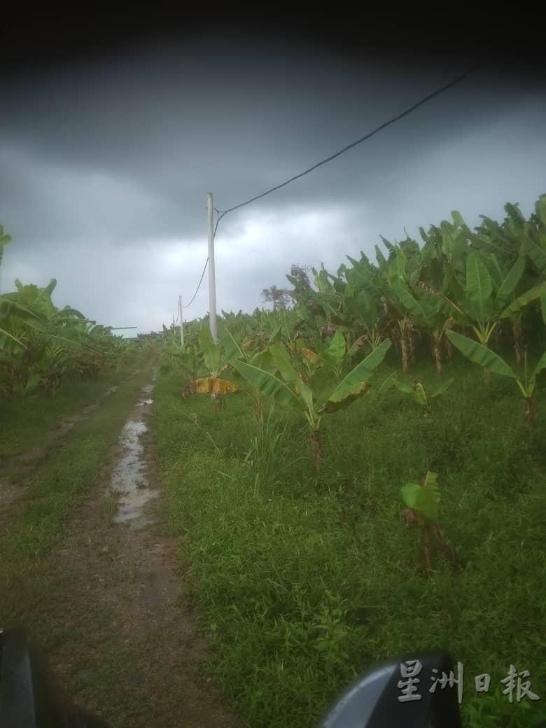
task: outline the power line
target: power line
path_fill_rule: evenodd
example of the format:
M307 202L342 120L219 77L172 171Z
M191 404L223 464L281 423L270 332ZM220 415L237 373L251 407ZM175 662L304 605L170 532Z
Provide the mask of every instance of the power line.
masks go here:
M219 214L216 229L219 222L225 215L273 192L308 174L321 166L343 154L345 152L370 138L380 131L399 120L403 118L430 100L456 85L483 66L483 62L474 66L453 80L433 92L403 112L392 118L361 138L345 147L336 153L314 165L305 171L291 178L283 183L273 187L265 192L224 211L216 210Z
M213 239L215 238L219 223L221 219L227 212L223 213L220 214L220 211L215 208L215 210L218 214L218 216L214 230L213 235Z
M193 302L199 290L204 277L205 272L210 258L207 258L203 271L202 275L195 293L191 300L187 305L183 305L182 308L188 308ZM213 235L213 239L215 237L221 217L224 215L219 215L218 219L217 219ZM217 209L216 211L218 214L219 212Z
M204 277L204 276L209 260L208 256L197 288L194 295L191 300L187 305L183 305L182 308L186 309L187 308L192 304L196 297L199 290Z
M372 131L334 154L319 162L303 172L290 178L286 181L269 189L265 192L253 197L246 201L226 210L222 211L216 208L214 209L218 215L213 235L213 239L215 238L219 223L224 216L231 212L249 204L279 189L308 174L323 165L333 160L353 148L374 136L374 135L408 115L421 106L459 83L482 67L484 63L480 63L475 65L451 81L439 88L416 103L401 113L380 125ZM199 284L193 297L189 303L182 308L188 308L193 303L202 283L209 259L207 258Z

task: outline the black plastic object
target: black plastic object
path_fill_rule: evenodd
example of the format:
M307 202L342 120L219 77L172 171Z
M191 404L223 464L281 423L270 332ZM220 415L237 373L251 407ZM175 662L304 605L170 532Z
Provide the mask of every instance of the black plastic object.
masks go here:
M32 642L24 629L13 628L0 631L0 728L111 728L107 723L74 705L61 691L41 654Z
M429 692L436 679L440 680L445 674L448 678L454 670L449 654L441 653L419 653L382 663L356 680L338 700L316 728L462 728L456 685L438 684L433 692ZM411 699L404 698L403 689L409 679L402 674L401 666L410 664L412 673L421 664L421 669L415 676L418 680L414 685Z
M446 653L419 653L382 663L358 679L338 700L316 728L461 728L461 723L457 691L443 680L454 672L451 658ZM14 628L0 631L0 728L112 728L106 722L74 705L60 690L51 671L24 629ZM408 683L407 673L402 672L402 665L411 669L417 679L411 690L404 692ZM441 681L434 691L430 693L431 678ZM546 728L546 723L542 722L533 728Z

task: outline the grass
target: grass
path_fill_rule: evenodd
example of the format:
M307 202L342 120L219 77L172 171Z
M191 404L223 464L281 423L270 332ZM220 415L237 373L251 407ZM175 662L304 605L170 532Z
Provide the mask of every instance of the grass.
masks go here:
M115 551L116 537L110 524L116 509L116 498L105 493L103 480L109 475L109 454L134 406L143 385L149 382L153 365L143 357L138 357L115 377L60 391L56 398L29 400L26 413L4 414L4 420L12 429L12 443L23 442L22 431L32 434L31 440L39 442L64 414L78 411L113 383L121 385L91 415L63 437L62 446L36 464L29 477L25 497L11 513L6 529L0 533L0 627L24 625L43 652L60 685L78 704L99 715L107 716L112 726L152 725L159 703L150 705L150 694L145 681L145 667L155 656L141 640L127 640L123 629L126 616L118 604L111 605L94 594L116 590L119 583L130 578L122 564L112 563L110 547ZM75 532L72 517L90 494L100 499L96 513L83 511ZM142 370L134 376L135 367Z
M0 427L2 431L0 442L0 459L11 457L42 444L44 437L64 418L75 414L84 407L94 402L110 386L119 385L120 381L131 375L140 358L136 358L118 371L101 372L97 377L84 380L71 380L63 382L59 390L53 395L41 390L28 396L25 400L14 398L10 401L1 403L0 414Z
M89 486L106 473L109 449L116 441L141 387L150 377L150 365L146 366L141 373L131 377L135 364L134 360L131 369L117 375L118 382L123 375L130 378L91 415L64 437L62 447L46 454L28 476L27 491L23 500L13 511L5 528L0 535L0 625L22 621L30 627L39 625L41 611L35 612L25 601L25 581L30 580L36 559L44 554L63 538L65 522L72 511L86 496ZM57 422L62 414L77 411L104 390L112 382L109 376L100 381L83 383L80 387L67 388L54 399L36 398L35 402L30 402L22 415L16 409L4 411L2 425L11 435L9 452L20 452L24 434L28 436L27 445L31 446L46 436L48 427Z
M152 427L165 494L164 517L180 541L180 556L192 565L192 594L200 606L203 625L215 645L217 655L210 667L248 727L312 726L351 680L383 658L429 649L446 649L464 666L463 723L468 728L527 726L546 717L546 632L546 563L544 559L544 524L546 520L546 391L538 386L537 429L530 433L524 422L524 407L513 382L494 377L486 390L478 367L449 361L443 376L456 378L448 392L432 402L432 416L426 419L421 408L394 390L375 391L325 421L323 471L317 480L305 423L280 411L268 414L262 431L255 429L251 404L244 396L233 396L218 414L208 396L181 400L181 378L164 367L157 381ZM420 479L428 469L437 472L441 493L441 523L465 566L458 575L437 558L430 579L424 575L418 534L404 527L400 486ZM510 703L502 682L512 664L531 673L532 688L542 700ZM438 382L431 365L409 371L406 382L418 375L426 387ZM474 677L485 672L492 676L489 693L475 693ZM378 383L390 373L385 365Z

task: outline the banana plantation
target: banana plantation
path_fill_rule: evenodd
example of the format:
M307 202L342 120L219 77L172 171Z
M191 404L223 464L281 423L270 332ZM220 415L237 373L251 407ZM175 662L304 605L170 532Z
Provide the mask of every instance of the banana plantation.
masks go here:
M256 310L253 315L221 313L218 342L214 342L206 321L192 323L185 348L177 345L174 333L166 332L165 353L191 380L183 394L212 394L219 410L223 396L244 392L251 398L259 418L264 398L300 411L307 421L318 469L321 456L320 432L325 415L346 407L369 390L374 373L392 347L403 376L420 360L430 355L440 379L444 360L452 357L455 349L482 369L486 385L492 373L513 379L520 392L530 426L535 420L534 394L537 378L546 365L546 195L537 201L534 214L526 221L517 205L505 205L506 217L501 224L487 218L472 232L456 210L452 221L420 231L423 245L409 238L396 245L383 238L385 253L377 245L375 264L365 255L341 265L336 274L312 268L314 288L304 270L294 265L289 278L294 307L289 310L270 312ZM390 383L428 408L428 397L417 378L411 387L393 377ZM439 386L430 396L439 396L451 385L451 380Z
M194 567L196 595L207 616L203 620L219 656L213 668L225 692L252 726L307 725L368 664L416 649L449 649L471 674L491 674L491 691L485 695L473 693L466 675L462 714L466 726L525 726L546 718L542 700L510 704L500 682L512 664L529 671L541 699L546 689L544 664L546 601L543 542L546 513L546 196L541 196L528 220L516 205L507 204L503 221L485 218L471 230L460 214L420 232L421 239L377 245L375 259L350 257L334 272L293 266L288 277L292 307L223 314L217 319L217 341L211 334L208 317L187 323L182 347L178 328L163 329L155 427L169 523L184 537L182 551Z
M105 327L87 319L82 313L68 306L58 310L51 298L58 282L53 278L45 288L15 280L16 291L0 294L0 398L23 397L40 388L54 394L63 381L72 378L90 378L106 368L114 368L130 355L134 347L131 342L113 337ZM0 225L0 268L4 247L12 241Z

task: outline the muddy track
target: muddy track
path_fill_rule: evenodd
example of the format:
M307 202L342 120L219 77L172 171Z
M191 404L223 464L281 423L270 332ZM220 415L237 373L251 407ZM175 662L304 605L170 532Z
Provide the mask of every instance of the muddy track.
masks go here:
M98 409L109 396L114 393L127 381L123 380L120 384L112 386L105 390L98 400L82 408L80 412L69 416L60 421L57 427L49 433L40 447L33 448L13 457L3 458L0 464L0 529L7 521L11 507L17 504L26 494L26 485L24 481L25 472L30 473L37 463L44 459L51 450L62 446L62 439L80 422L86 419L93 412ZM23 482L12 483L5 475L15 467L23 477ZM136 376L140 370L136 370L130 376Z
M205 640L200 633L196 616L184 593L185 574L177 565L175 541L164 533L153 514L161 495L155 475L153 443L146 430L153 396L153 381L143 391L111 454L110 477L107 482L97 482L88 498L74 513L69 526L69 534L47 559L42 568L58 591L51 606L52 624L62 635L47 656L60 682L78 703L109 721L113 728L171 728L235 728L239 726L216 695L210 679L199 676L203 659L210 655Z

